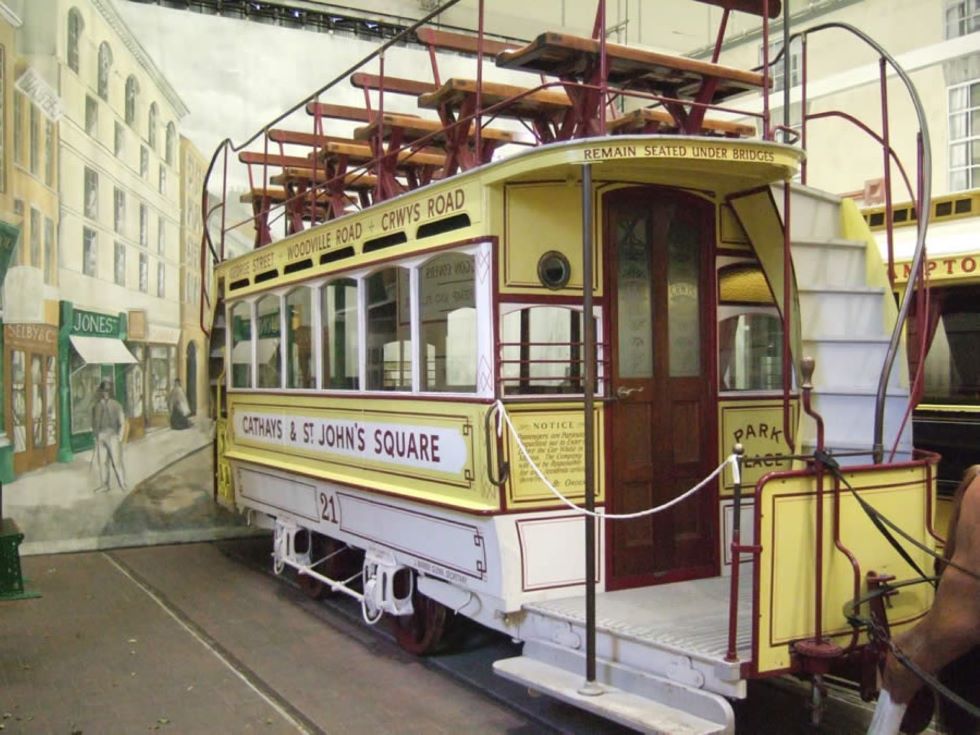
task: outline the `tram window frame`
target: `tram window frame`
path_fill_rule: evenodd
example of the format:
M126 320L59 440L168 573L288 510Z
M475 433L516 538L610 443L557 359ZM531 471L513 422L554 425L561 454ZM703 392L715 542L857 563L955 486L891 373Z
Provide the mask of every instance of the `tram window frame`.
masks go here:
M280 349L280 383L278 387L260 387L258 377L258 348L253 344L251 370L252 383L248 386L233 386L230 370L226 388L231 392L245 390L275 393L334 393L340 396L360 395L479 398L493 397L493 382L489 368L480 369L493 363L494 335L492 284L489 272L480 277L481 264L490 264L492 251L491 243L483 242L475 244L447 246L408 257L335 272L299 283L292 283L242 297L228 303L227 324L232 325L231 312L241 303L250 303L252 318L251 326L254 332L257 322L257 306L260 299L277 296L280 304L280 334L284 333L286 296L301 287L309 288L313 307L313 333L312 348L315 352L315 388L285 388L287 373L285 350ZM447 253L463 254L473 259L476 346L475 355L475 384L472 390L422 390L420 348L421 336L419 293L420 271L427 262ZM408 272L411 353L410 384L403 390L367 388L367 281L373 274L393 267L405 268ZM324 315L322 298L326 288L339 280L351 280L357 283L357 326L358 368L355 388L328 386L329 375L324 360ZM232 355L232 330L228 329L227 354Z
M723 372L724 364L722 357L723 347L723 333L722 324L729 319L743 317L764 316L773 320L780 327L782 322L778 309L774 306L718 303L717 312L717 343L718 387L719 393L723 395L772 394L782 390L782 360L781 355L782 335L780 330L774 335L777 340L774 347L776 354L765 356L772 360L769 366L773 373L769 382L772 387L766 387L751 383L744 387L726 386ZM732 333L733 342L737 337L738 331ZM733 356L731 363L733 370L735 369L735 360Z
M497 351L497 381L501 387L501 394L509 400L549 401L566 401L584 397L584 388L574 391L552 390L520 390L522 384L526 388L533 387L531 382L535 378L519 375L515 378L504 378L505 349L517 347L520 353L518 359L524 360L525 348L530 349L535 345L520 341L514 342L504 339L504 322L509 315L526 310L541 308L561 308L581 314L583 310L581 304L550 301L540 301L503 302L499 304L499 339L496 343ZM607 345L602 337L605 333L602 307L598 304L593 306L593 318L595 326L596 344L596 364L597 368L595 396L600 397L606 394L605 358ZM577 383L584 384L584 362L581 376L570 378L570 371L563 377L573 385ZM517 390L507 390L507 384L516 381ZM562 375L542 378L546 380L555 380L562 379ZM573 358L570 354L568 362L570 367ZM563 344L556 341L555 345Z
M254 369L255 357L254 340L253 340L255 316L255 299L244 299L229 303L227 307L226 322L228 326L226 337L226 348L227 362L231 368L227 373L227 390L247 390L255 388L255 373ZM237 362L247 366L247 384L236 384L234 367L236 363L234 352L239 345L248 343L249 361L245 363ZM248 337L236 342L234 333L235 327L236 309L244 306L248 311Z

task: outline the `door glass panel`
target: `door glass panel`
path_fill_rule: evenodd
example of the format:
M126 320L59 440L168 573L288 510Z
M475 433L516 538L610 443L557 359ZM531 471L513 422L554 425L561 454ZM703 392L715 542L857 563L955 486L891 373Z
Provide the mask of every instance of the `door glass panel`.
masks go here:
M46 368L45 383L46 446L55 446L57 439L57 373L56 358L48 355Z
M617 295L619 378L651 378L653 373L653 355L652 342L653 336L651 302L650 259L647 220L645 216L635 218L625 217L617 222L618 275Z
M31 355L31 400L32 448L44 446L44 437L43 426L44 416L42 410L42 359L40 355Z
M671 377L695 377L700 375L700 343L701 339L699 283L700 245L698 228L685 218L679 217L672 222L668 235L668 324L669 346L669 373Z
M27 446L26 407L27 397L26 392L25 355L23 351L15 350L11 352L11 389L14 444L14 451L18 453L26 450Z

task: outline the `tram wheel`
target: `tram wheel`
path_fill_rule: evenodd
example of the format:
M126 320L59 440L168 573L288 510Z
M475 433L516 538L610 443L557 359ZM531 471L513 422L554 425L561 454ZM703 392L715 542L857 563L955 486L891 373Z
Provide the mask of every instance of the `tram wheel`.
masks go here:
M403 650L418 656L434 653L442 642L449 622L449 610L442 604L422 594L416 589L412 596L413 614L405 616L389 616L394 634L398 643Z

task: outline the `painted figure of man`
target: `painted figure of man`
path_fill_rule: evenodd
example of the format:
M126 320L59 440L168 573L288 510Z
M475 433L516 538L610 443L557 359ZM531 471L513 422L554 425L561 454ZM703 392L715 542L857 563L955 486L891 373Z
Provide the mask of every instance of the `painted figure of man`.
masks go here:
M121 404L112 397L112 384L106 380L99 385L97 400L93 406L92 427L95 440L95 449L98 459L100 475L102 482L98 490L109 491L113 476L121 490L127 490L122 453L122 442L126 425L126 420Z

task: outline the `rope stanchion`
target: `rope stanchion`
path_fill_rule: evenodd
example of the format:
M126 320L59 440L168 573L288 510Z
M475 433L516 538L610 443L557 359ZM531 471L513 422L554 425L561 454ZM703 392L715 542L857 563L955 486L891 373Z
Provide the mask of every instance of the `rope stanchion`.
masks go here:
M505 409L504 404L498 399L495 404L497 415L497 436L502 438L503 426L506 423L523 457L537 476L554 496L564 504L580 514L606 520L628 520L653 515L671 508L695 494L711 482L727 465L731 465L736 478L736 482L740 481L740 471L734 454L730 455L704 479L681 495L661 505L632 513L618 514L608 514L601 511L590 511L578 505L555 488L532 459Z

